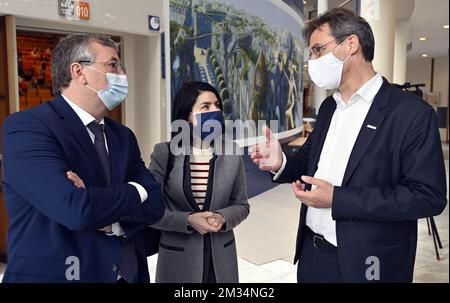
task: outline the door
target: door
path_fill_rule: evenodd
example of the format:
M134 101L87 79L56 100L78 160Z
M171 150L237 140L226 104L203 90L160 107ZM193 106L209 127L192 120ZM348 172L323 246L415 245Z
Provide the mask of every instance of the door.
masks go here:
M0 17L0 138L2 134L1 134L3 123L5 119L9 114L9 101L8 78L7 54L6 39L6 24L5 17ZM6 210L4 206L4 202L1 181L0 184L0 262L5 262L6 256L6 239L8 222L7 217ZM2 144L0 139L0 167L1 167ZM0 181L2 175L0 170Z

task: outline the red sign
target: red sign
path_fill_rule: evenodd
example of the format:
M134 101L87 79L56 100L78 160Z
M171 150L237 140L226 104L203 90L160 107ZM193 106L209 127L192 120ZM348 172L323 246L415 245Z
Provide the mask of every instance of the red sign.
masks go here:
M89 3L79 1L81 2L75 2L75 16L79 18L81 20L89 20L90 18L90 7Z

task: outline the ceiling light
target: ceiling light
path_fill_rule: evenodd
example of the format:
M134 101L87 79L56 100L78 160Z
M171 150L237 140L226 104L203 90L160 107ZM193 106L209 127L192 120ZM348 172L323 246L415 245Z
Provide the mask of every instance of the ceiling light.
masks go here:
M306 5L307 3L307 1L303 1L303 4Z
M426 41L427 39L427 37L420 37L419 40L422 41Z
M422 55L423 58L427 58L428 56L428 54L422 54Z
M448 25L444 25L443 28L445 29L449 29L449 25L447 24Z

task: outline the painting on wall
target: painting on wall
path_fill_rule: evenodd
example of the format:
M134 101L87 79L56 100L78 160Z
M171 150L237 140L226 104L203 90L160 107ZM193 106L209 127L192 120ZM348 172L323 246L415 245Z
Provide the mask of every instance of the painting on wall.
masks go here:
M301 16L304 16L304 3L303 1L295 0L281 0L290 6L293 9Z
M304 42L303 33L304 25L301 13L282 0L170 0L170 45L171 67L171 89L172 101L177 90L187 81L202 81L210 83L218 90L223 101L225 118L230 120L255 121L263 121L277 120L280 132L294 129L302 125L302 73Z

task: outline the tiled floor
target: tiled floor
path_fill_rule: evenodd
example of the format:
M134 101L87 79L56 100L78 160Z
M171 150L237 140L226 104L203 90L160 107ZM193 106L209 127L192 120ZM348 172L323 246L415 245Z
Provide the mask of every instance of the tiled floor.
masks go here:
M292 264L300 206L291 193L290 185L281 185L250 200L251 210L249 217L239 226L235 229L238 252L239 273L241 282L265 283L269 282L280 283L296 283L296 267ZM427 225L425 219L419 221L419 235L414 278L414 282L438 282L449 283L449 218L448 205L443 214L435 218L437 227L444 247L439 250L441 261L436 260L435 252L432 237L428 235ZM149 267L153 283L157 256L149 257ZM447 172L447 183L449 178L448 169L449 165L448 156L448 144L444 148ZM0 263L0 281L4 270L4 265Z

